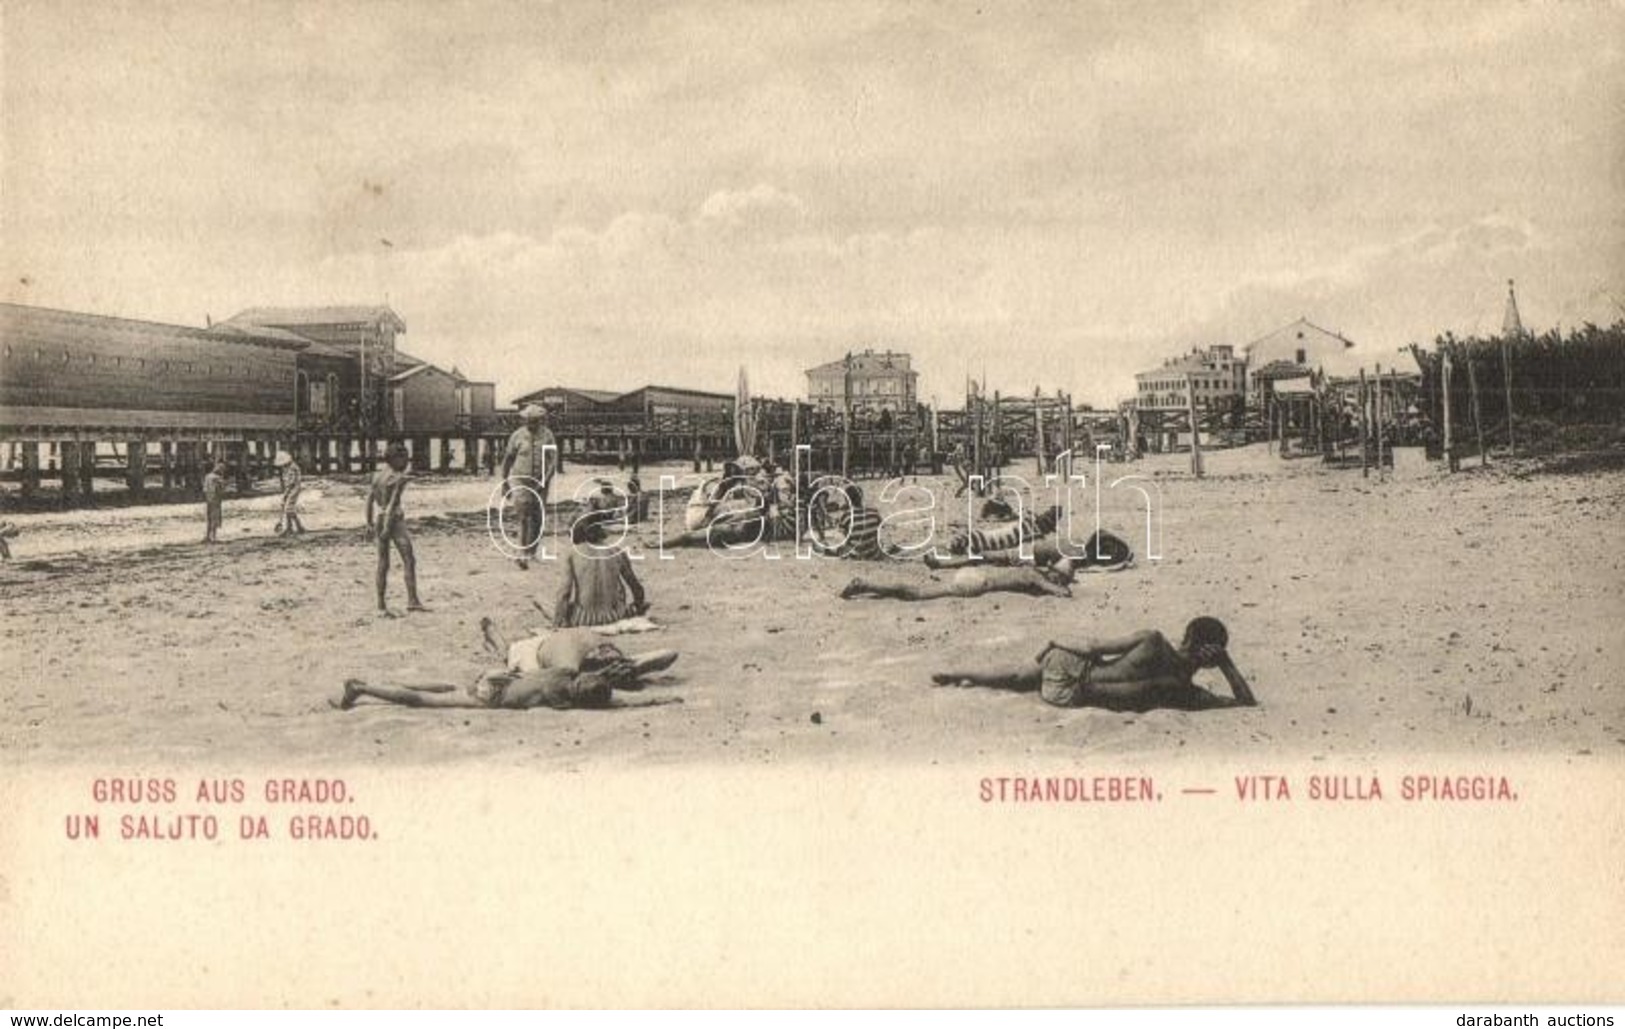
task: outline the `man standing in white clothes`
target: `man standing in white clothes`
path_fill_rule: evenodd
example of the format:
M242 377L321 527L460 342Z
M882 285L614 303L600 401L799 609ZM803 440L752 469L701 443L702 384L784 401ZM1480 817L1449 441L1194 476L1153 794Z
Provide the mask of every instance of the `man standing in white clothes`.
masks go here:
M529 404L520 412L525 425L511 433L507 445L502 468L507 490L514 498L516 511L520 517L520 553L517 562L521 569L526 569L540 542L543 526L543 513L551 481L558 469L558 451L554 436L545 425L546 409L538 404Z

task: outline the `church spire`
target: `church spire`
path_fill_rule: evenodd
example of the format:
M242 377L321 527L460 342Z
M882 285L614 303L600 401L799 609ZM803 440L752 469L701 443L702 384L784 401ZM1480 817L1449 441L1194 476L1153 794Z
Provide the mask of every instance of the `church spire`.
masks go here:
M1522 338L1524 331L1517 305L1513 280L1508 279L1508 295L1502 329L1503 338Z

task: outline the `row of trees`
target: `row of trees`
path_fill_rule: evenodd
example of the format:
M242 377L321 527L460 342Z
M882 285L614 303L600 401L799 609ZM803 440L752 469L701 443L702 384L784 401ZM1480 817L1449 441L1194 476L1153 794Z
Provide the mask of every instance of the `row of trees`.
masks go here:
M1443 418L1442 369L1445 354L1451 358L1450 405L1452 424L1459 428L1472 425L1472 387L1476 378L1479 417L1492 443L1506 439L1509 398L1513 425L1537 434L1555 425L1618 425L1625 421L1625 324L1624 320L1605 327L1589 323L1564 333L1554 330L1537 335L1456 338L1452 333L1437 338L1431 351L1415 346L1411 348L1422 373L1421 395L1432 407L1423 412L1437 423Z

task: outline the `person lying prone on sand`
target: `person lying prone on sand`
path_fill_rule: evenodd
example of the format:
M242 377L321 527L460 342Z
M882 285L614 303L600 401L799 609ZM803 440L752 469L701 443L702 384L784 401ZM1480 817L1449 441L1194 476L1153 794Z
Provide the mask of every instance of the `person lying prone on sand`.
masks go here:
M1219 620L1204 616L1191 620L1178 647L1153 629L1114 639L1084 640L1069 644L1050 642L1035 659L1012 666L978 671L950 671L932 675L933 685L983 687L1038 693L1047 702L1058 707L1088 706L1141 712L1157 708L1192 710L1257 705L1257 699L1227 653L1228 631ZM1217 668L1228 682L1233 697L1218 696L1194 684L1193 675L1206 668Z
M996 592L1026 593L1032 595L1070 597L1074 567L1069 559L1063 558L1048 567L1025 565L1010 567L972 565L956 569L947 582L913 583L880 583L858 577L851 580L840 594L842 599L870 597L915 601L924 601L952 597L973 598Z
M681 698L649 699L637 705L617 705L612 698L613 691L639 691L647 685L642 678L670 667L680 656L674 649L630 656L589 629L565 630L510 645L487 617L481 624L487 647L504 658L505 666L482 673L461 695L453 684L372 685L356 678L347 681L337 707L349 710L363 697L414 707L520 709L540 707L601 709L616 706L650 706L662 703L681 703Z
M1071 560L1075 572L1088 573L1123 570L1134 563L1134 552L1126 542L1113 534L1101 531L1079 546L1076 554L1066 552L1057 538L1038 539L1031 546L1030 556L1024 556L1019 547L989 551L975 555L939 555L934 549L925 553L924 564L936 571L986 565L1010 567L1031 564L1041 567L1050 567L1064 559Z

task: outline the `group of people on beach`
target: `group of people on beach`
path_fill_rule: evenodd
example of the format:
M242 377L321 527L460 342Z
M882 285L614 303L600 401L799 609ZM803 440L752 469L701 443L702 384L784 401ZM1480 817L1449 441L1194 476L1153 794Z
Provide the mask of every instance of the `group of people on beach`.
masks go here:
M274 530L276 535L303 535L306 530L299 516L298 503L302 487L302 472L298 463L289 452L279 451L273 462L280 481L279 517ZM206 544L220 543L218 535L223 523L228 468L225 461L216 459L202 480L205 518L205 533L202 542Z
M571 545L560 566L561 583L550 613L553 630L510 644L488 618L480 623L488 650L503 661L461 689L449 683L379 684L349 679L334 706L349 710L364 698L427 708L598 708L611 706L615 691L639 691L679 658L674 649L628 655L606 636L648 628L649 597L624 548L605 544L605 526L628 515L624 499L607 489L591 497L570 528ZM1142 710L1159 707L1195 710L1256 704L1249 685L1228 656L1228 630L1215 618L1192 619L1177 644L1155 630L1117 637L1048 643L1034 658L987 668L943 671L932 676L934 686L985 687L1035 693L1052 706ZM1132 551L1118 538L1099 532L1075 554L1067 554L1053 539L1026 540L1030 553L1011 546L974 554L978 542L967 539L945 557L928 556L928 567L953 573L948 582L920 585L855 578L839 593L844 600L865 597L918 601L1006 592L1068 597L1078 570L1121 569L1133 561ZM540 405L523 410L524 424L509 441L502 469L521 526L517 566L527 569L540 541L549 488L558 469L557 450ZM401 507L407 481L405 449L393 443L368 493L367 523L378 552L377 601L384 614L391 547L400 553L405 570L409 612L425 610L417 595L415 558ZM858 492L847 494L847 535L879 521ZM1205 669L1217 669L1231 689L1227 697L1195 685L1194 676ZM1020 526L1015 536L1054 526L1046 514ZM764 485L773 490L771 469L763 469Z
M624 495L604 483L573 522L552 611L533 601L552 628L510 643L489 618L480 622L486 648L502 662L462 689L449 683L379 684L350 679L333 705L348 710L364 699L428 708L599 708L613 706L616 691L641 691L679 658L670 648L629 655L609 637L660 628L647 618L651 600L625 549L606 542L606 526L635 520L642 501L635 474ZM1052 706L1142 711L1160 707L1196 710L1257 704L1250 687L1229 656L1229 632L1219 620L1203 616L1190 621L1177 644L1153 629L1119 637L1047 643L1033 658L976 669L946 670L931 676L938 687L980 687L1035 693ZM921 584L856 576L838 593L841 598L925 601L1008 593L1069 598L1079 572L1120 570L1133 563L1133 552L1120 538L1099 531L1079 548L1065 548L1053 537L1058 514L1054 510L1015 518L1004 529L965 531L949 541L946 554L926 553L925 566L950 577ZM768 465L744 458L728 464L718 488L689 505L699 520L677 539L680 545L762 539L764 530L803 525L810 512L791 508L813 490ZM404 511L409 458L403 443L390 443L366 493L366 531L376 550L375 599L380 616L394 617L386 602L393 553L401 558L408 613L428 611L418 593L416 556ZM523 424L508 439L501 470L518 524L517 566L527 570L541 542L549 488L559 469L557 447L540 404L522 410ZM838 543L824 550L828 556L874 560L886 556L878 541L879 515L854 483L839 487ZM282 488L276 534L296 536L306 533L298 508L303 476L293 455L281 451L274 460ZM205 543L218 543L228 467L218 461L204 478ZM1231 695L1217 695L1195 684L1194 676L1209 668L1223 676ZM722 501L735 486L752 486L758 503L730 510ZM0 521L0 558L11 558L7 541L19 534L15 524ZM825 529L831 516L826 508L811 521ZM681 698L645 699L643 704L678 702Z
M679 657L672 649L627 655L608 636L658 629L646 616L649 600L625 550L605 545L605 527L624 513L612 493L600 491L571 525L571 546L561 565L562 578L552 611L535 604L552 629L510 644L489 617L480 622L487 649L503 662L461 689L452 683L381 684L349 679L334 706L349 710L364 697L418 708L601 708L615 705L614 692L642 691L651 676L670 667ZM518 568L527 570L540 544L548 493L558 469L556 444L545 426L545 409L533 404L522 411L523 424L508 441L502 470L519 524ZM409 478L405 448L393 443L385 453L386 468L375 474L368 495L367 524L378 553L376 589L379 613L389 615L386 599L391 547L401 555L410 611L426 611L417 594L415 556L401 503ZM663 698L642 703L670 703L681 698Z

